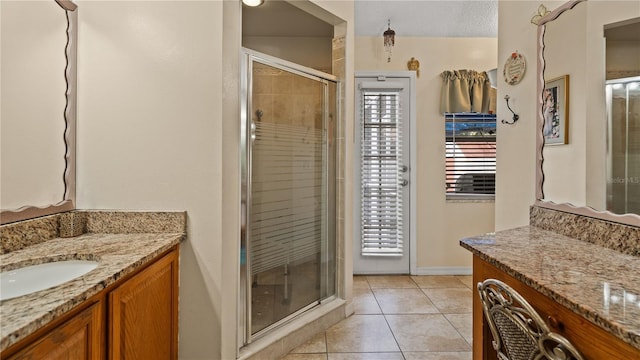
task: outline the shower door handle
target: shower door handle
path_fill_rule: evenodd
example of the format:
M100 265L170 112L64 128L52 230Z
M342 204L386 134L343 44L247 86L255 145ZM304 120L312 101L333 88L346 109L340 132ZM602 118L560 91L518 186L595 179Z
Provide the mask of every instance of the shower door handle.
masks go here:
M250 124L250 133L249 135L250 141L252 144L255 140L256 136L256 126L254 121L252 120Z

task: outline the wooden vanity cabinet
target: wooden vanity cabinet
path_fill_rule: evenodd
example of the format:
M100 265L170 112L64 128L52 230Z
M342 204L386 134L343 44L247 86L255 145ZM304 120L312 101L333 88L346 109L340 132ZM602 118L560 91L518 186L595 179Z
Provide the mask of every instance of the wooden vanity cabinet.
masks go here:
M71 359L88 360L103 359L104 349L103 343L104 334L103 327L104 323L102 319L103 313L102 308L102 302L99 301L94 303L84 310L51 330L43 336L9 358L12 360L32 359L55 360Z
M523 296L534 308L547 323L552 330L568 339L581 353L586 360L619 359L640 359L640 350L616 337L560 304L544 295L485 261L474 255L473 260L473 283L476 284L490 278L503 281ZM492 335L484 316L480 299L476 289L473 298L473 360L490 359L496 359L497 355L491 344Z
M26 359L37 360L71 359L76 360L131 359L175 360L178 356L178 274L179 252L177 245L172 250L160 256L139 270L119 280L75 309L2 352L0 358L10 360Z
M117 288L109 293L109 359L177 359L178 335L178 253L175 251L168 254L128 280Z

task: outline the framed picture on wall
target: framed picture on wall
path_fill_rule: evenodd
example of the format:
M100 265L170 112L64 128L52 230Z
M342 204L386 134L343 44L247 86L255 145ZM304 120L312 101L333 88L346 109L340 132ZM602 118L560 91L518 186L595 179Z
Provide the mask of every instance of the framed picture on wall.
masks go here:
M564 144L568 144L569 134L569 75L564 75L545 82L545 88L543 94L543 107L544 123L543 132L545 140L545 144L553 145Z

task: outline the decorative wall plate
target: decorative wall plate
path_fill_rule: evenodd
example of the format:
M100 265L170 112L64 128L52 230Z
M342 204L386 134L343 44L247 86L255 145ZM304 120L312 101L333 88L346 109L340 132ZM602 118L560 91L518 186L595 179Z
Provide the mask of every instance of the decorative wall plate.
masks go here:
M524 75L526 68L526 62L524 56L516 51L508 58L504 66L503 74L506 82L510 85L515 85L519 83L522 79Z

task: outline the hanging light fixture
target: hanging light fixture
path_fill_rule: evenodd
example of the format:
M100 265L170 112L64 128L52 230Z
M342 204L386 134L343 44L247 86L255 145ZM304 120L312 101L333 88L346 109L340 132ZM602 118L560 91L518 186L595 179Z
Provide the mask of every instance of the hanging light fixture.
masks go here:
M384 48L388 55L388 60L386 61L390 62L391 52L393 45L394 47L395 41L395 31L391 29L390 28L390 19L388 19L388 29L383 33L384 41Z
M256 7L262 5L264 2L264 0L242 0L242 3L248 6L252 7Z

